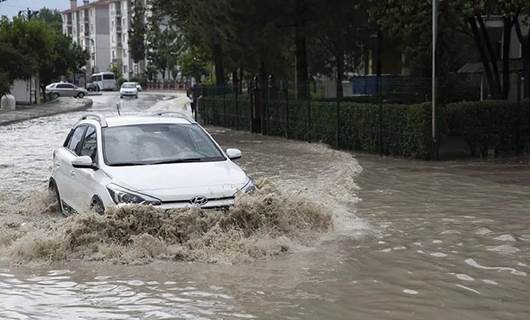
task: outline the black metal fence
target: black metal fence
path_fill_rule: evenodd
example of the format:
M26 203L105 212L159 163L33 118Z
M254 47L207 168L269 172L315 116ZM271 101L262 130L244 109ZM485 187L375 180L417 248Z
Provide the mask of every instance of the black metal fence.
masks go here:
M297 93L307 91L290 83L281 81L277 82L268 81L265 87L253 81L243 86L212 87L202 86L195 95L200 95L198 113L200 119L203 123L287 138L292 139L323 142L341 149L366 151L375 153L423 158L431 158L433 151L430 132L430 107L426 102L425 89L417 87L415 93L407 86L408 104L400 103L404 95L397 95L399 86L389 94L383 94L381 89L378 96L359 94L337 99L320 94L316 83L311 84L309 96L301 97Z

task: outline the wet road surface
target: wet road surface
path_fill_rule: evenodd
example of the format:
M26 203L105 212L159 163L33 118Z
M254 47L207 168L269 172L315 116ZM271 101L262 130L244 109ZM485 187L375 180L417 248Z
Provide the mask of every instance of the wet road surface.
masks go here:
M104 262L75 261L46 263L36 261L15 265L6 257L0 259L0 318L11 319L351 319L528 319L530 315L530 230L528 170L528 165L507 165L484 163L428 163L389 159L338 152L321 145L260 136L218 128L208 128L223 147L239 147L243 153L242 165L254 178L268 178L283 190L297 192L333 211L335 230L326 235L314 246L301 248L289 254L255 262L231 265L156 261L146 265L114 265ZM51 150L60 144L79 114L65 114L0 128L0 174L3 181L0 185L0 201L11 204L45 185L49 173ZM121 109L127 112L142 112L164 96L145 96L137 100L124 102ZM107 95L94 98L94 110L113 114L118 97ZM22 221L50 219L36 212L36 217L24 215ZM0 213L3 224L13 218Z

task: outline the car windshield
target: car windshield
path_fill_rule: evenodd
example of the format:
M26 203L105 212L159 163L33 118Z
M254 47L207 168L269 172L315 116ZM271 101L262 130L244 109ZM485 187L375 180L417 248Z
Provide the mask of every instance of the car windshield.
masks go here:
M136 85L133 83L124 83L122 86L122 88L136 88Z
M105 163L110 166L122 166L149 165L170 163L195 162L224 161L225 157L207 134L197 124L144 124L103 128L103 151Z

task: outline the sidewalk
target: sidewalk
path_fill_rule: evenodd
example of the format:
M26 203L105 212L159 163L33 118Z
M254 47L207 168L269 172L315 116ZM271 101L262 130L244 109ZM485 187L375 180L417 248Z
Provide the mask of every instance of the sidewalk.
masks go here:
M46 116L50 116L70 112L85 110L91 107L94 102L90 99L59 98L55 100L41 105L24 107L26 106L17 106L18 110L12 111L0 112L0 126L3 126L23 121Z

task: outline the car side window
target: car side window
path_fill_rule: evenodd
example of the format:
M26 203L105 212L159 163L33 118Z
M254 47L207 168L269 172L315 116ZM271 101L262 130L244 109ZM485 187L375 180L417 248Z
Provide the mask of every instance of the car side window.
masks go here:
M93 162L96 163L97 161L97 135L95 127L89 126L86 131L83 144L79 155L82 156L87 156L91 157Z
M71 137L68 146L66 147L77 155L80 149L81 145L80 145L83 139L84 134L86 130L86 126L78 126L74 131Z
M67 86L63 84L60 84L56 86L56 88L61 89L63 89L67 87Z

